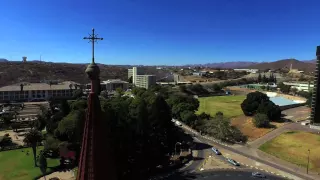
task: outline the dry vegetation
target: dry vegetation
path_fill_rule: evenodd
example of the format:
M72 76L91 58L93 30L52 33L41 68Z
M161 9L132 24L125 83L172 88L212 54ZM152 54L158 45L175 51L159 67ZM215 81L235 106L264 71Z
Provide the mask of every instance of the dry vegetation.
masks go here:
M239 128L239 129L243 134L247 136L249 141L252 141L263 136L276 128L278 128L285 124L285 123L270 122L272 123L270 124L274 126L274 128L257 128L253 125L252 121L252 117L248 117L243 115L232 119L231 124Z
M320 135L307 132L295 131L290 132L286 132L262 145L259 149L270 154L279 158L295 164L303 167L307 167L308 149L310 149L310 163L309 167L311 171L320 172L320 156L318 152L320 151Z

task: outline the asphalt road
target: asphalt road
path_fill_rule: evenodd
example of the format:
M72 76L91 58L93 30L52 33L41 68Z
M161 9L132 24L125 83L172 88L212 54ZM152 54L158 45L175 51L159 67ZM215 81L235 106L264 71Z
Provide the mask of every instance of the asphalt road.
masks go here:
M210 144L215 144L213 145L217 148L221 148L226 149L233 152L237 154L239 154L246 157L251 159L257 162L259 162L267 165L280 170L291 174L306 180L312 180L311 178L307 177L290 170L284 168L280 166L269 162L264 160L245 153L236 149L229 147L220 145L220 144L210 141L207 140L201 137L196 137L200 140L205 143Z
M176 173L166 178L166 180L210 180L214 179L219 180L248 180L253 179L251 180L259 179L261 178L258 178L252 177L252 171L248 170L237 171L233 170L224 170L220 171L215 170L211 171L204 171L200 173L186 173L182 174ZM283 180L284 178L276 176L270 174L262 173L268 177L264 179L271 180Z
M194 157L194 159L191 165L184 169L184 171L193 172L199 169L200 166L203 162L205 158L205 152L207 148L208 150L209 146L207 144L203 144L202 141L197 138L193 138L194 140L194 144L195 142L197 147L194 148L198 151L198 153L197 157Z

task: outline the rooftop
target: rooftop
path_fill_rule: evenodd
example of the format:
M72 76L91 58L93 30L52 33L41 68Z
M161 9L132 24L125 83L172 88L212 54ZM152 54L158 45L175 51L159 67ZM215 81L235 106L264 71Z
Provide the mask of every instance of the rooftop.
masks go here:
M101 82L105 84L112 83L126 83L124 84L128 83L128 82L118 79L109 79L111 80L103 81Z
M52 84L51 87L48 83L21 83L23 84L24 84L23 89L24 91L35 90L59 90L70 89L69 85L72 84L80 84L72 81L65 81L57 84ZM1 87L0 86L0 91L19 91L21 90L20 83L17 84L12 85ZM73 88L74 90L74 87Z

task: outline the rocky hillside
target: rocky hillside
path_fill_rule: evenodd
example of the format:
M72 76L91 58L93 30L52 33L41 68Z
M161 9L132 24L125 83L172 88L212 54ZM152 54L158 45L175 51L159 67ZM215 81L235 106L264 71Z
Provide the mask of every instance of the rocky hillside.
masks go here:
M8 85L16 83L25 82L38 82L44 80L69 80L74 81L80 83L88 83L89 81L85 72L87 64L77 64L59 63L37 62L29 62L25 63L19 62L0 62L0 86ZM127 69L124 67L103 65L99 64L101 73L100 74L101 80L112 79L118 78L123 80L127 80Z
M292 68L294 69L298 69L307 72L313 72L315 69L315 64L313 63L302 61L301 61L294 59L283 59L285 60L274 61L276 62L261 63L249 66L246 68L258 69L263 70L270 69L274 70L286 68L287 69L289 69L292 63Z

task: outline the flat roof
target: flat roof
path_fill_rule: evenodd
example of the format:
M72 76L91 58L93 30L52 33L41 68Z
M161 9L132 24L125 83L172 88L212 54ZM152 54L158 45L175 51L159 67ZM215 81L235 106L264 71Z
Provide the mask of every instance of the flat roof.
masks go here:
M70 89L69 85L72 84L78 84L78 85L80 84L72 81L65 81L58 84L53 84L50 86L49 84L45 83L21 83L24 84L23 90L25 91L34 90L59 90ZM21 90L20 83L12 85L1 87L0 86L0 91L19 91ZM74 90L74 87L73 88Z

